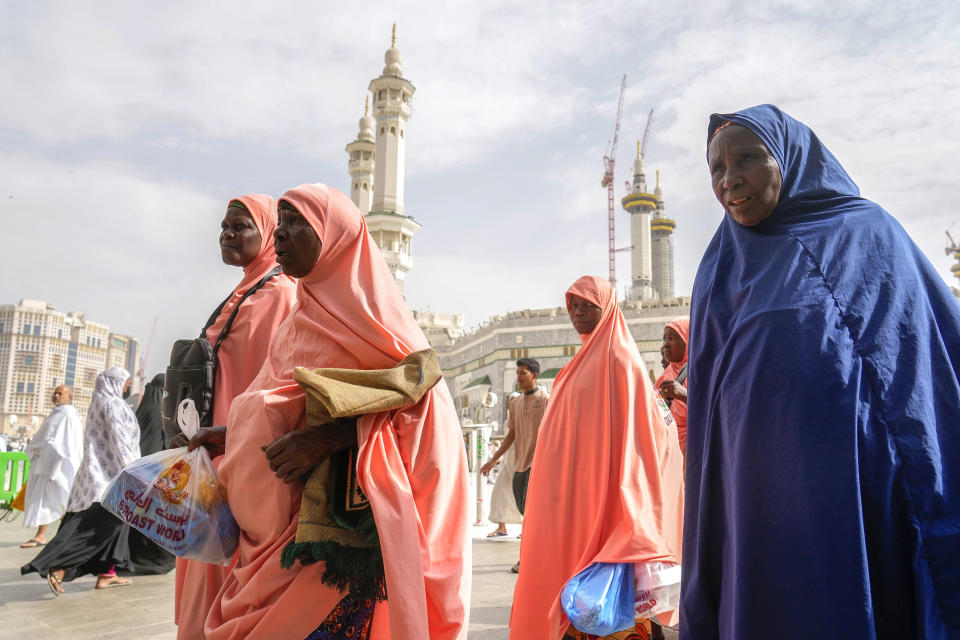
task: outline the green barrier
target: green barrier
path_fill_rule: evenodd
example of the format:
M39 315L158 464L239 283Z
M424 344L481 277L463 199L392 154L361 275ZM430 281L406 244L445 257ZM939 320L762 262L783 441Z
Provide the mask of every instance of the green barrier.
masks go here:
M0 506L8 507L14 498L26 482L28 476L30 464L29 457L21 452L0 452Z

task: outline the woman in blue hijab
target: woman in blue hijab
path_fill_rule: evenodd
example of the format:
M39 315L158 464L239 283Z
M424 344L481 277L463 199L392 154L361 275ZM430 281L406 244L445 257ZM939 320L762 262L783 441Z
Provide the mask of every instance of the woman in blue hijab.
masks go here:
M709 119L708 163L714 190L726 213L700 264L693 292L689 356L690 389L680 638L684 640L960 638L960 304L898 223L878 205L863 198L845 170L809 128L769 104Z

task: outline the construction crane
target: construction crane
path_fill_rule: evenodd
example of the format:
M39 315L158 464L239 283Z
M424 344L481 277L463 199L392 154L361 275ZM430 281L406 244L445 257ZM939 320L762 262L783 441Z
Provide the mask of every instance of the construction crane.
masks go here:
M144 392L146 375L145 366L149 356L155 334L157 323L157 319L155 316L145 350L141 354L138 365L140 381L139 388L139 393L142 398Z
M641 158L645 158L645 154L649 137L651 127L653 120L654 113L654 109L652 108L649 112L640 147L640 154Z
M647 120L643 135L641 140L638 144L638 153L641 158L645 159L645 154L650 131L653 120L654 110L655 109L651 108ZM628 193L632 193L633 185L631 180L627 180L625 183L626 189Z
M949 231L946 231L946 235L948 239L948 243L945 249L946 255L954 257L958 262L951 267L951 273L960 281L960 245L952 237Z
M607 188L608 203L608 244L609 282L616 288L616 260L615 231L614 175L616 153L623 110L624 96L626 85L626 74L624 74L621 81L618 105L613 138L607 155L603 156L604 173L600 186Z

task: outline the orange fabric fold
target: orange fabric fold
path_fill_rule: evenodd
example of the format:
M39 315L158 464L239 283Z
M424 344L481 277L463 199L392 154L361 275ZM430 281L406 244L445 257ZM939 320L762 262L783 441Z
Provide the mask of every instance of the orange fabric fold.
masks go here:
M592 333L580 336L584 346L558 374L541 427L529 481L518 578L510 623L512 640L558 640L570 625L559 603L560 592L568 580L591 563L680 562L683 490L682 459L675 431L665 423L642 360L619 307L613 287L600 277L586 276L577 280L567 292L567 305L574 294L602 307L601 319Z
M292 377L295 366L387 369L411 353L428 346L355 205L343 193L323 185L301 185L282 196L302 214L322 241L321 255L313 270L298 281L296 307L274 336L266 362L249 389L234 401L228 420L226 451L219 473L241 531L239 555L206 621L207 640L303 638L320 624L343 595L322 584L323 563L282 569L280 552L295 536L303 487L299 483L284 485L270 470L260 448L292 430L305 427L305 395ZM369 499L381 537L389 606L377 605L372 633L395 640L453 639L466 637L470 578L466 460L459 425L446 384L436 384L413 408L363 416L358 422L358 479Z
M266 357L269 344L274 332L293 307L296 293L296 281L281 273L244 301L231 328L218 353L218 367L216 376L212 425L226 425L232 401L245 390L257 375ZM201 637L205 620L215 598L229 572L229 568L190 560L176 559L175 618L178 625L178 639L193 640ZM255 194L235 198L244 204L261 235L261 249L254 261L244 268L244 275L214 323L206 332L207 340L214 344L243 294L277 265L273 244L273 233L277 225L275 202L271 196ZM221 458L216 458L213 465L218 468Z
M681 450L685 453L686 443L687 411L687 403L674 399L670 404L670 409L676 421ZM682 361L678 363L670 363L654 384L658 390L662 381L669 380L676 380L683 366L688 363L688 349L686 346ZM675 330L687 346L689 343L689 333L690 319L687 315L674 319L665 326ZM682 386L687 387L686 380Z

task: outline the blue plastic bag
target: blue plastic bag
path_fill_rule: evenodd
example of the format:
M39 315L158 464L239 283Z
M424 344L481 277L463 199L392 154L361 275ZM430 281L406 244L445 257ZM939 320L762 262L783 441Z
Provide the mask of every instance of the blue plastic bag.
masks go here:
M635 623L635 606L634 565L621 563L593 563L578 573L567 582L561 593L561 605L572 625L580 631L599 636L604 636L633 627Z

